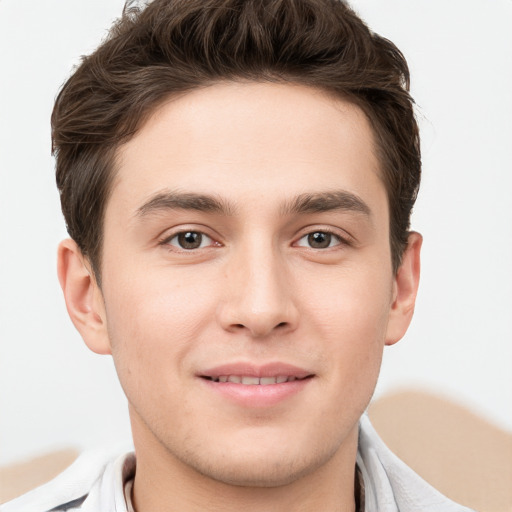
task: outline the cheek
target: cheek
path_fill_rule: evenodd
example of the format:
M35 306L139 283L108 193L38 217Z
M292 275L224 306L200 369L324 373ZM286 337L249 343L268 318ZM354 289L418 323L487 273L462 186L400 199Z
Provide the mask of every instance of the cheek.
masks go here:
M322 282L317 280L315 287L311 281L310 293L302 299L311 305L307 308L303 308L306 316L305 321L314 327L317 338L323 339L325 343L324 351L328 358L325 362L328 369L327 374L337 381L337 387L345 389L344 396L351 396L345 390L351 390L355 397L366 388L373 390L379 372L390 310L392 287L392 281L385 273L369 265L362 273L345 269Z
M392 294L392 282L391 273L383 271L382 265L372 263L361 268L357 268L348 266L342 269L333 269L332 272L314 276L305 283L301 295L301 309L310 317L310 321L317 324L317 328L322 330L327 338L337 337L351 339L358 338L363 344L373 341L380 342L385 333L385 329L390 311Z
M109 281L104 283L104 292L108 329L114 361L122 384L129 398L134 391L155 387L158 381L164 388L173 387L173 383L182 377L187 370L187 355L192 351L207 318L211 318L210 311L214 303L213 297L194 291L194 283L185 283L175 276L153 275L149 272L137 275L131 274L131 279L126 279L114 270L109 273Z

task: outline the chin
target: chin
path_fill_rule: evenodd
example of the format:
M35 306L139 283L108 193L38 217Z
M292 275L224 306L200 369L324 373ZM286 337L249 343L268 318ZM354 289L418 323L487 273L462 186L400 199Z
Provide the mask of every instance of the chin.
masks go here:
M224 460L221 463L215 464L210 460L202 464L191 464L200 473L204 476L211 479L231 486L268 488L285 486L296 481L317 469L325 461L319 460L315 461L299 460L290 456L284 460L282 456L279 460L271 460L267 457L264 461L260 460L256 461L252 460L236 460L232 461Z
M328 462L336 453L339 447L337 443L323 443L321 439L317 439L315 443L311 443L312 439L309 435L309 441L300 436L294 439L290 434L285 439L281 436L277 439L269 435L264 439L259 436L248 436L243 440L235 437L225 443L219 442L214 448L203 445L203 450L193 452L189 451L181 461L207 478L233 486L248 487L278 487L290 484L313 472ZM310 448L305 451L304 446Z

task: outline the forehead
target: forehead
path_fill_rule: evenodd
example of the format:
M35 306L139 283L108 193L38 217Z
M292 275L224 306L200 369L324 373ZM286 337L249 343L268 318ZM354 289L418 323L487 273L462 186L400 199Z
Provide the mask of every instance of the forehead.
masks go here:
M373 134L367 118L359 108L350 102L332 97L322 90L293 84L257 83L229 83L215 85L172 98L158 108L133 138L118 150L116 178L107 210L122 207L129 216L159 190L169 189L213 195L224 197L234 204L247 205L257 202L276 206L298 195L342 188L358 196L386 195L379 177L379 165L375 153Z

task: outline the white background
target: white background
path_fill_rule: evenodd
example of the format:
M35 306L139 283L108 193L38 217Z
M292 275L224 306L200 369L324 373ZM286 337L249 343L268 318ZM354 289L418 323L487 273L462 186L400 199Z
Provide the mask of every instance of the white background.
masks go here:
M512 73L512 0L359 0L351 2L373 29L397 43L410 63L423 134L424 178L412 225L424 235L423 272L415 319L405 339L386 353L377 395L396 389L413 388L439 393L470 407L501 427L512 430ZM49 119L55 94L80 56L93 50L122 8L123 0L0 0L0 464L68 445L82 449L130 437L125 403L110 358L89 353L68 319L54 270L57 242L66 235L54 179L50 145Z

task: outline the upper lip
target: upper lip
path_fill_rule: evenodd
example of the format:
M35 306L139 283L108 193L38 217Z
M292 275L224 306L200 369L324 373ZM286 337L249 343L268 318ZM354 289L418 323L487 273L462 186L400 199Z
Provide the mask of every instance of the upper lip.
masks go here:
M229 363L221 365L199 372L198 376L205 377L217 378L221 376L228 376L232 375L241 376L266 377L276 377L280 376L295 377L299 379L305 378L313 375L313 372L287 363L279 362L275 362L259 365L247 362L239 362L235 363Z

